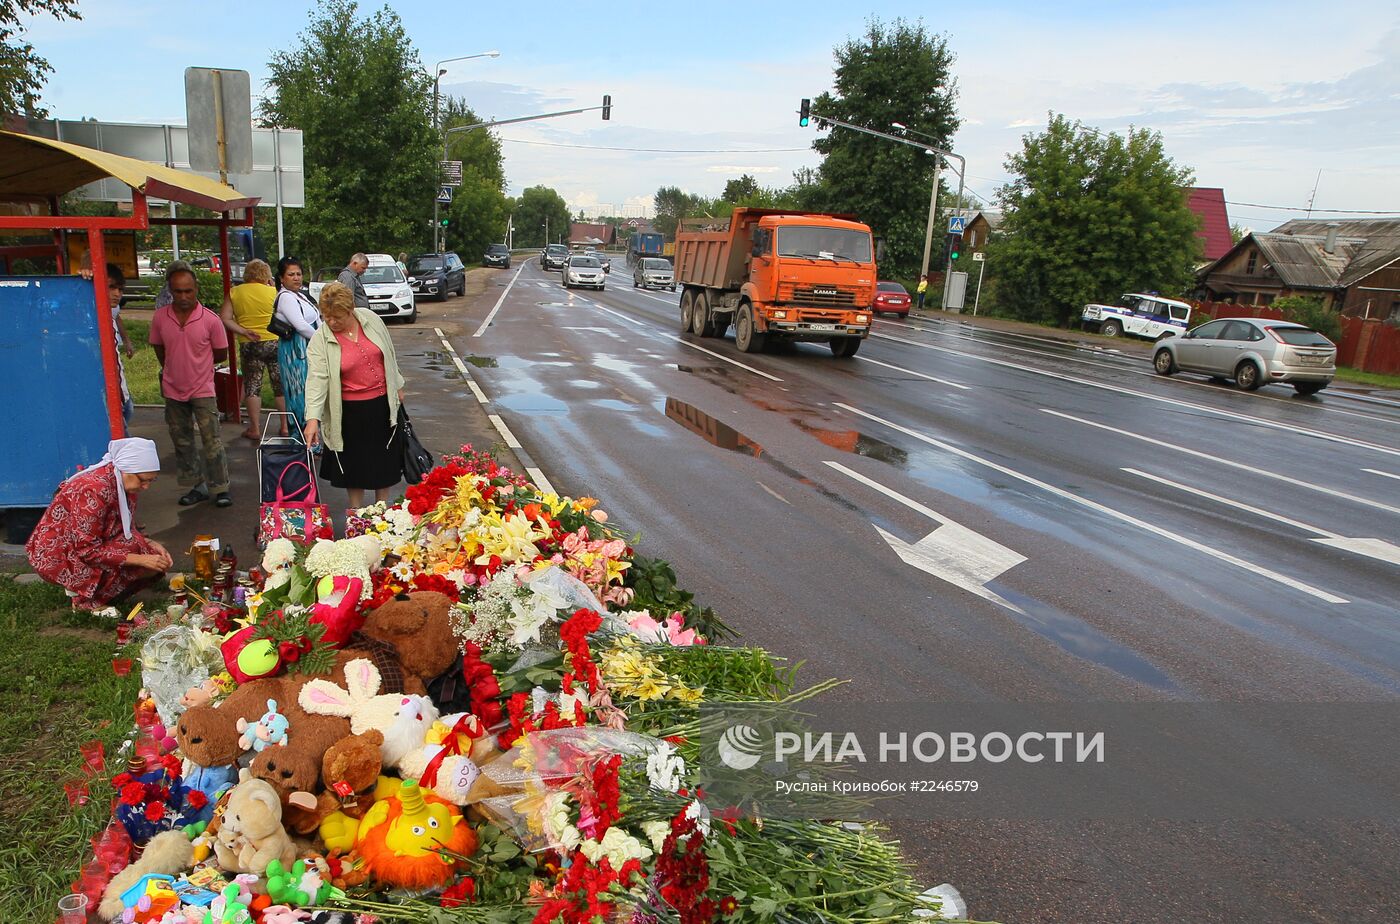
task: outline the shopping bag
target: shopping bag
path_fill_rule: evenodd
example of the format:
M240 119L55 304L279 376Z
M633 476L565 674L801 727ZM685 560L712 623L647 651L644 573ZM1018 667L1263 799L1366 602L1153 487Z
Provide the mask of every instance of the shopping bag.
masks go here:
M310 452L295 416L286 412L268 412L261 439L257 448L259 471L259 504L276 501L276 492L281 478L283 492L289 496L296 497L307 490L307 485L313 481ZM275 436L274 419L285 420L289 433L286 437ZM288 465L298 461L307 463L306 467L287 472Z
M278 477L274 501L262 503L260 507L258 541L260 546L265 546L274 539L284 538L309 544L316 539L333 539L333 525L326 505L318 502L315 479L311 476L309 466L303 461L296 461L288 464ZM307 481L300 491L284 492L283 483L289 474L296 473L298 469L305 469L304 475ZM306 496L297 499L298 493Z
M416 436L404 406L400 404L397 417L398 434L402 448L402 467L405 482L410 485L419 484L435 464L434 457L421 443Z

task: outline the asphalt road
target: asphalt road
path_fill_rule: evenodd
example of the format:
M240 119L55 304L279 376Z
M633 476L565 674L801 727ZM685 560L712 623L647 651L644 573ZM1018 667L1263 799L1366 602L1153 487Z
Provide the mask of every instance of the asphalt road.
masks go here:
M1400 699L1400 407L1327 392L1306 400L1277 385L1249 395L1193 377L1156 378L1143 357L949 323L879 321L856 359L837 360L824 345L800 345L782 354L741 354L732 342L681 335L674 293L636 291L619 256L605 292L567 292L533 260L499 273L450 338L504 423L560 491L597 495L616 520L642 531L645 550L673 562L680 579L754 643L806 664L805 678L850 678L833 696L859 702L1072 701L1392 701ZM954 882L968 900L972 917L1010 921L1367 921L1400 919L1400 827L1393 817L1366 823L994 822L904 822L895 827L924 882Z

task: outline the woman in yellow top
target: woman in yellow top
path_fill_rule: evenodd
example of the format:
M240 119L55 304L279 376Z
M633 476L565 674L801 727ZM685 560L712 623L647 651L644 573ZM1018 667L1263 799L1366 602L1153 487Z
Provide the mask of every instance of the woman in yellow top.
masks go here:
M243 378L244 404L249 416L249 427L240 435L254 441L260 440L261 395L264 371L270 376L277 410L286 410L278 359L278 337L267 330L277 293L269 265L263 260L253 259L246 264L243 283L231 289L222 306L221 317L228 331L244 340L240 348L240 368ZM286 418L281 418L280 436L287 436Z

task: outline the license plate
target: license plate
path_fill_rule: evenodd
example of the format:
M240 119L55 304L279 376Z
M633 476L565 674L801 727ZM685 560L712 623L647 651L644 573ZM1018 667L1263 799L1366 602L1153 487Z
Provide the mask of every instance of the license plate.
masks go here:
M1328 357L1325 355L1300 355L1300 362L1305 365L1326 365Z
M834 332L837 328L837 324L819 323L810 324L810 329L814 331L827 332Z

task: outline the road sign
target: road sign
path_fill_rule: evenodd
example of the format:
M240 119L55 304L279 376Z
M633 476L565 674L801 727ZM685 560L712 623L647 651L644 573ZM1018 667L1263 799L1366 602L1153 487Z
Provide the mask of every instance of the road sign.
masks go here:
M249 72L241 70L188 67L185 72L189 164L194 171L230 174L249 174L253 172L251 95Z
M450 186L458 186L462 185L463 170L463 161L440 161L440 166L442 178L441 182L445 185Z
M436 202L443 204L451 204L453 197L453 187L448 185L439 186Z
M959 234L963 233L965 226L965 218L961 216L951 216L948 221L948 233L953 234Z
M972 255L972 260L975 262L985 262L985 252L974 252Z

